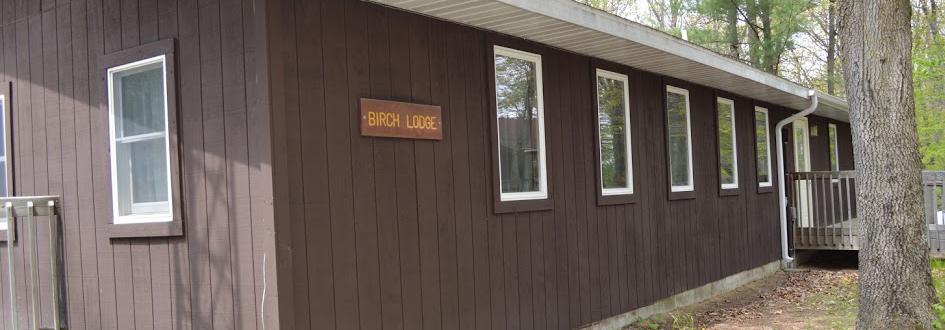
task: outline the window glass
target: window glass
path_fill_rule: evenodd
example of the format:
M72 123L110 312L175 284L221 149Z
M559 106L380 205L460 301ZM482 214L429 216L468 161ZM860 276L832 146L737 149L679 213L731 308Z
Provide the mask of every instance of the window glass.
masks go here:
M667 85L667 110L670 162L670 178L673 191L688 191L693 190L692 173L690 131L689 116L688 91Z
M543 110L541 92L540 56L500 47L496 47L495 52L496 105L497 117L501 191L503 200L528 199L547 198L545 176Z
M766 108L755 107L755 133L758 181L760 186L772 186L770 157L769 150L769 123L768 112Z
M598 117L601 182L602 191L603 195L632 193L632 179L630 145L629 106L628 80L626 76L598 69L597 82Z
M796 172L805 172L810 171L809 144L807 120L805 119L799 119L793 122L795 165Z
M133 222L171 221L170 180L167 138L164 58L161 56L109 70L110 106L112 119L113 181L116 223Z
M6 125L9 123L6 123L6 95L0 95L0 197L8 197L9 195L8 188L7 167L9 163L9 158L7 157L6 142ZM4 217L0 219L0 230L5 230L8 228L7 219Z
M722 98L717 98L717 110L719 149L720 162L719 164L721 187L727 189L738 188L738 182L736 148L736 139L734 111L734 101Z
M838 154L837 133L837 126L834 124L829 124L828 128L829 134L829 142L830 162L830 166L833 171L840 171L839 164Z
M0 197L8 197L8 184L6 176L7 172L8 160L6 146L6 131L7 127L6 118L6 100L4 95L0 95ZM0 229L5 228L5 222L1 227Z

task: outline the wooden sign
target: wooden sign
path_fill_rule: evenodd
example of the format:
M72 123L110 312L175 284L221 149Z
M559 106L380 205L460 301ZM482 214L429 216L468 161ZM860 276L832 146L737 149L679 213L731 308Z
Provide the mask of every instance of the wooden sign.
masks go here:
M361 125L361 136L387 137L417 139L442 140L443 135L441 110L440 106L361 98L360 103Z

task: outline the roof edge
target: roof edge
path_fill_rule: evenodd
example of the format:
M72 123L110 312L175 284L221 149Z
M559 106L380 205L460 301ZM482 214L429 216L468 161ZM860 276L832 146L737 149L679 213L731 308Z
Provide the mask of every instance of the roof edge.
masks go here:
M766 85L770 86L799 97L807 99L809 88L803 86L724 56L707 49L636 22L605 12L596 8L570 0L492 0L508 5L556 19L595 30L622 38L651 48L669 53Z

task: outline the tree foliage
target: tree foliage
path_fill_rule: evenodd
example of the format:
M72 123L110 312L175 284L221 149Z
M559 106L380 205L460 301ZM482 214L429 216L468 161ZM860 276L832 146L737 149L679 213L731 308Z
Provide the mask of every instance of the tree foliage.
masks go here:
M780 73L780 65L786 52L794 47L794 38L808 23L808 19L804 14L814 5L809 1L787 0L703 0L694 2L692 7L697 15L703 16L716 23L716 31L719 36L718 40L727 50L726 54L748 62L752 65L767 72L776 74Z
M595 8L600 9L606 12L620 16L628 17L627 15L632 12L633 7L635 3L635 0L575 0L578 2L583 3Z
M843 59L838 55L836 0L575 0L606 11L638 21L677 37L687 36L688 40L716 52L793 81L835 95L844 96L844 84L840 70ZM930 170L945 170L945 33L941 23L943 10L939 3L943 0L912 0L914 81L917 122L924 167Z
M929 170L945 170L945 37L938 22L939 10L935 0L914 1L914 7L918 7L913 17L913 41L914 86L916 105L917 123L920 147L925 168Z

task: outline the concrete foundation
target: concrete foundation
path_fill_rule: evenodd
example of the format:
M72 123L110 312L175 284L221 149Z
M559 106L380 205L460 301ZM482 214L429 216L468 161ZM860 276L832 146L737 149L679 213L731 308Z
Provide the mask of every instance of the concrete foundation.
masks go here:
M586 325L580 329L587 330L621 329L641 318L645 318L657 314L665 313L678 308L694 304L735 289L743 285L765 277L779 270L781 261L777 260L761 266L732 275L722 279L672 296L658 301L650 305Z

